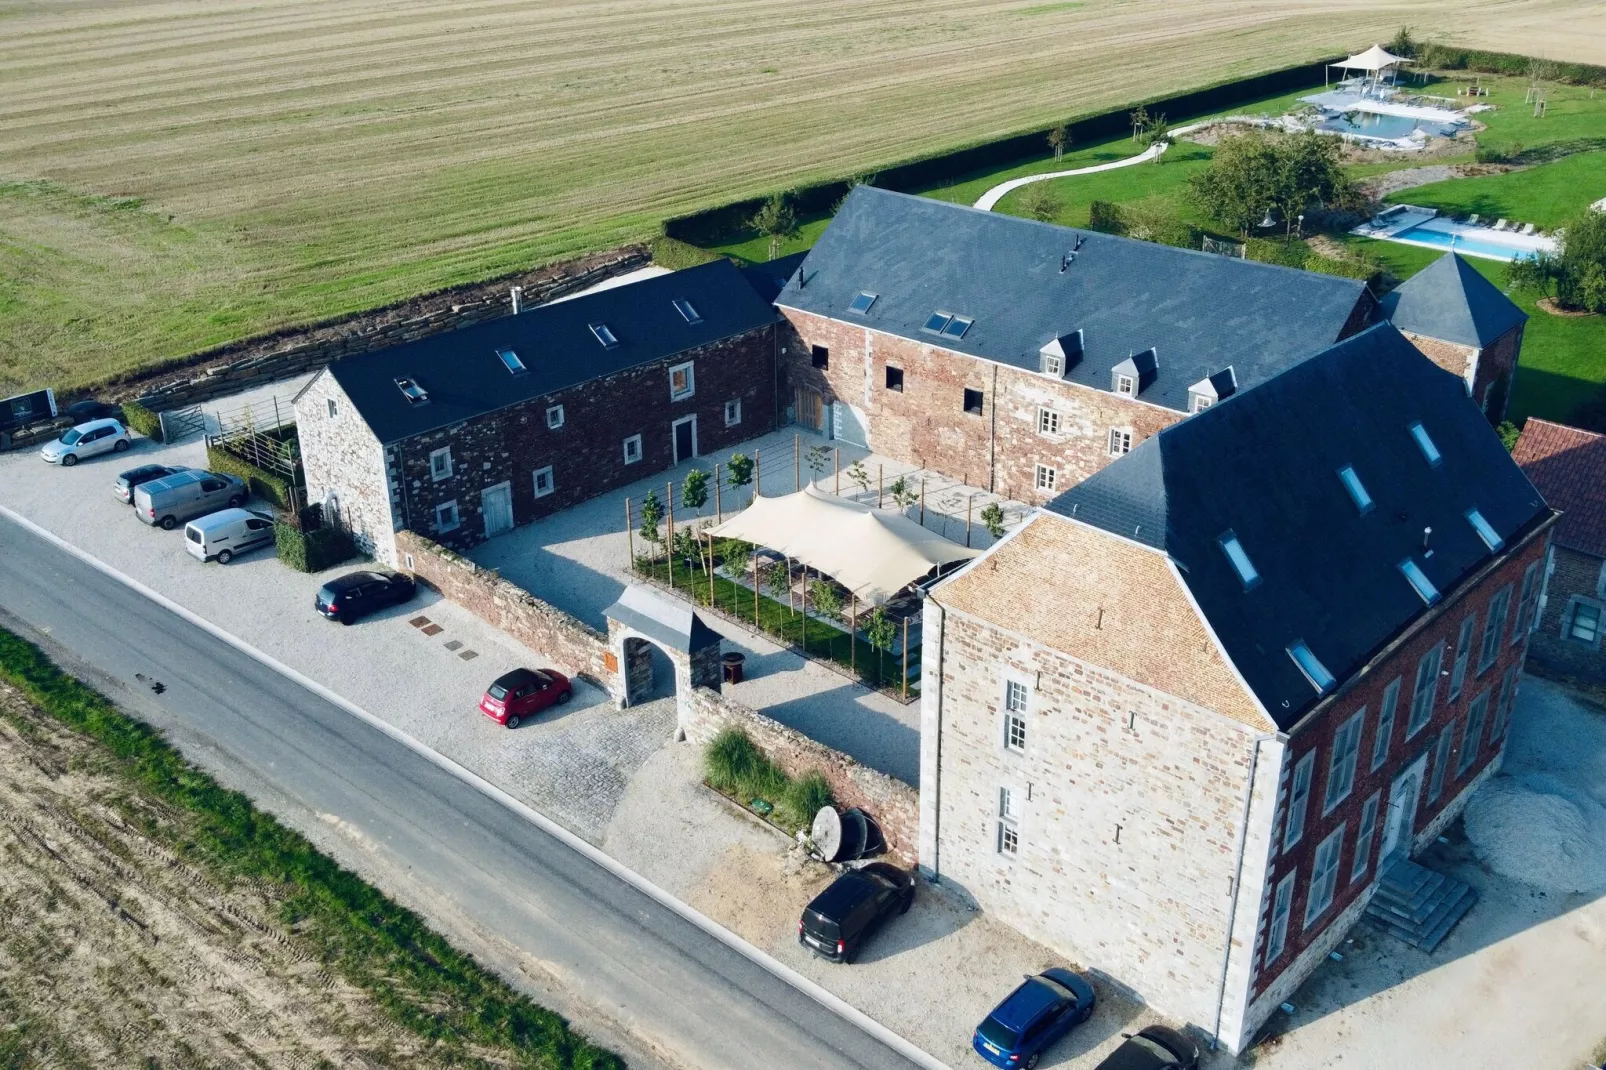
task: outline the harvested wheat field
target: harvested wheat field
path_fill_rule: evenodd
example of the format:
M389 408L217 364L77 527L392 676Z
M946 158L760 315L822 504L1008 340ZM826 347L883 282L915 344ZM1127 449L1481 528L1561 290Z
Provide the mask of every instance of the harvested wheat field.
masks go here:
M1606 7L1576 0L1286 0L1004 0L546 0L536 3L501 0L9 0L0 7L0 387L78 384L268 328L316 319L649 234L664 216L813 179L834 177L1137 99L1271 69L1384 40L1408 17L1418 36L1584 61L1606 59Z
M276 919L280 901L269 885L241 882L228 888L163 845L184 827L185 815L137 794L99 765L105 760L99 747L27 706L15 690L0 684L0 1065L19 1068L212 1067L415 1067L447 1065L359 990L329 974Z

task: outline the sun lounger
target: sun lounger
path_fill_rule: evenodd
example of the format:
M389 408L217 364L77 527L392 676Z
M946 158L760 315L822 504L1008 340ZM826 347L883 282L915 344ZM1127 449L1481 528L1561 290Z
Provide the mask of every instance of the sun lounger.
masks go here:
M1503 231L1507 229L1507 222L1504 218L1500 218L1493 226L1492 229L1496 231Z
M1474 213L1469 217L1468 222L1469 225L1477 225L1480 218L1479 214Z
M1524 226L1520 233L1525 236L1532 235L1536 229L1535 224L1529 223L1524 225Z

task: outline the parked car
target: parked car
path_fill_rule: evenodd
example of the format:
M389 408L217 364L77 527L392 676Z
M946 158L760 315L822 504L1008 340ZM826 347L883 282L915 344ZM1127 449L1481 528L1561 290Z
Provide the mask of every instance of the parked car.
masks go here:
M120 422L124 416L120 406L94 399L85 399L68 405L63 414L77 424L104 419L116 419Z
M135 488L142 484L187 470L187 466L148 464L120 473L113 485L114 495L126 504L133 505Z
M1035 976L1029 976L1000 1003L977 1028L973 1036L973 1049L992 1065L1006 1068L1023 1067L1029 1070L1037 1065L1043 1053L1076 1026L1087 1020L1095 1006L1095 992L1087 980L1069 969L1055 967Z
M915 898L915 880L911 873L886 863L875 862L845 872L811 901L803 912L798 925L799 942L814 954L833 961L852 963L865 942L893 913L906 913Z
M478 708L493 720L511 729L552 705L568 703L573 695L571 682L564 674L548 669L539 671L520 668L507 673L495 680L482 698Z
M1201 1053L1197 1045L1181 1032L1162 1025L1151 1025L1134 1034L1123 1034L1126 1039L1123 1044L1098 1064L1095 1070L1196 1070Z
M170 531L186 521L224 509L241 507L249 497L249 490L244 481L232 475L199 470L187 470L140 484L134 489L134 507L136 516L144 523Z
M274 519L270 514L239 508L229 508L191 521L185 528L186 550L204 563L214 560L225 565L237 554L275 541Z
M416 584L412 577L406 574L371 571L357 571L330 581L319 589L315 597L315 609L324 617L348 625L360 618L387 607L409 601L416 593Z
M125 451L131 446L131 436L119 421L112 419L102 419L79 424L69 429L58 438L46 444L40 451L40 456L49 463L73 466L83 459L104 453Z

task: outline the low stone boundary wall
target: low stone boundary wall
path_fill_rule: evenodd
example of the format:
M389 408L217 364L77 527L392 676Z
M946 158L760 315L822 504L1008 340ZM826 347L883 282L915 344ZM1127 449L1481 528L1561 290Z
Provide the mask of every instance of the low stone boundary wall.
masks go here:
M867 768L848 755L823 744L709 688L696 687L678 697L680 725L688 740L701 749L727 727L741 728L788 776L797 777L818 770L828 782L839 808L858 808L873 817L882 829L890 852L910 868L918 862L919 802L917 790L891 776Z
M649 263L651 254L643 247L626 247L496 280L459 287L319 324L285 330L216 347L181 359L162 372L137 374L121 381L128 389L118 390L116 380L97 392L123 400L133 397L154 412L191 404L285 378L353 356L492 319L511 312L510 287L521 285L526 308L568 294Z
M463 607L555 663L556 668L606 690L612 697L620 695L621 680L616 668L611 667L606 635L539 599L525 589L407 529L395 535L398 559L408 571L452 602Z

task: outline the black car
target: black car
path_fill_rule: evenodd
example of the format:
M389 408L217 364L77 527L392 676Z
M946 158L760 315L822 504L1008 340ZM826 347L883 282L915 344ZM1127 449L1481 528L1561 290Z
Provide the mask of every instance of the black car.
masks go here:
M121 406L91 399L71 403L62 414L70 418L75 426L79 424L95 420L109 418L121 421L125 418Z
M179 472L188 470L186 466L150 464L138 467L121 473L114 482L113 487L114 495L120 500L128 504L133 505L135 487Z
M1123 1044L1098 1064L1095 1070L1196 1070L1200 1057L1200 1050L1196 1044L1181 1032L1162 1025L1151 1025L1134 1034L1123 1034L1126 1038Z
M915 880L911 873L889 864L876 862L844 873L810 902L799 920L799 942L813 953L833 961L852 963L866 938L895 912L906 913L915 898Z
M369 571L359 571L331 580L319 589L315 597L315 609L325 617L349 625L358 619L384 608L409 601L416 593L416 584L412 577L404 574Z

